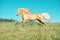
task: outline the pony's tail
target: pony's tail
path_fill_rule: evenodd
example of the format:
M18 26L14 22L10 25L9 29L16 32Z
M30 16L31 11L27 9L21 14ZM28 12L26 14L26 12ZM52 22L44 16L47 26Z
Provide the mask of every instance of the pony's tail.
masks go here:
M41 13L41 14L43 17L44 18L48 20L51 20L51 18L49 14L47 13Z

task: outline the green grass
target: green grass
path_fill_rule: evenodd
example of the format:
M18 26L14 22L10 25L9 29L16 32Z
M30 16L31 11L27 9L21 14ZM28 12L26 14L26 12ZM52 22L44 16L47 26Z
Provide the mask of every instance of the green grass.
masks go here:
M0 22L0 40L60 40L60 23L48 23L49 26L41 26L36 23L27 23L23 26L25 27L22 27L22 23L20 23L16 25L13 25L16 23L12 22Z

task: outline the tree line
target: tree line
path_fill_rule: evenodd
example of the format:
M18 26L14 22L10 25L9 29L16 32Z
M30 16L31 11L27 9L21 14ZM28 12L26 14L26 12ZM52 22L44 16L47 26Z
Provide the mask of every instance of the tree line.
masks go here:
M0 22L12 22L17 21L15 20L11 18L12 19L0 18Z

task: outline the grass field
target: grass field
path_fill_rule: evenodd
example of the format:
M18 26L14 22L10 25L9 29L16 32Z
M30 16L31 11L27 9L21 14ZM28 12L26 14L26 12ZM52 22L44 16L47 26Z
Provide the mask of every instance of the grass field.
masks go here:
M16 25L13 25L16 23L12 22L0 22L0 40L60 40L60 23L48 23L49 26L41 26L36 23L26 23L24 27L23 28L21 23L20 23Z

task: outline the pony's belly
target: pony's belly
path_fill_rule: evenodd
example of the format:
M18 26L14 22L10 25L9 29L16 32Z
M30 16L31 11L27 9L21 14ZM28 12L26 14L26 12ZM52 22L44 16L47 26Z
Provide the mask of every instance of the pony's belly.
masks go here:
M37 19L36 15L24 15L24 19L28 20L26 19L30 20L34 20Z
M38 17L32 15L27 18L30 20L34 20Z

